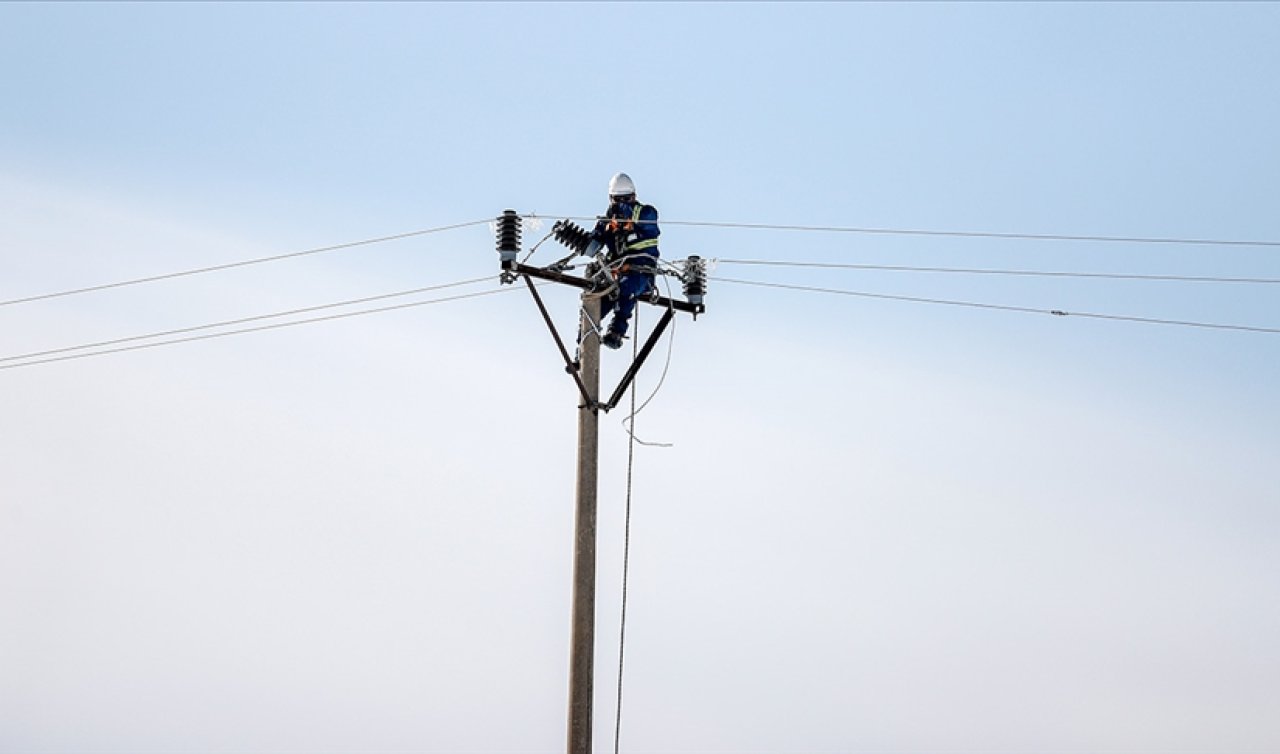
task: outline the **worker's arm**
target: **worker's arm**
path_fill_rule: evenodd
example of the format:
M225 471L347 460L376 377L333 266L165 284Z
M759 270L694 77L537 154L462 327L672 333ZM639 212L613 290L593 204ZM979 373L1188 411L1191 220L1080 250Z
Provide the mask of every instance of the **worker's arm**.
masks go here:
M619 209L618 205L612 205L604 217L599 218L591 234L592 240L606 247L611 254L621 247L619 239L626 231L620 227ZM628 211L627 220L631 216Z
M639 217L635 225L635 231L640 240L647 240L656 238L660 235L660 230L658 224L658 214L657 209L649 205L643 206Z

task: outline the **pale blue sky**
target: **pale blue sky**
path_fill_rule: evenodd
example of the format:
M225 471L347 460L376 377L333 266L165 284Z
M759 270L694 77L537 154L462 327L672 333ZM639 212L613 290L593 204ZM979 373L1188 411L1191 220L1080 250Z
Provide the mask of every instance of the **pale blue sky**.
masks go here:
M2 4L0 15L0 300L491 217L508 208L554 217L598 213L610 174L625 169L667 220L1278 241L1280 6L1273 4L449 4ZM677 322L670 377L639 421L640 436L675 444L637 453L624 751L1273 751L1280 747L1280 560L1274 548L1280 526L1280 335L1065 318L711 284L706 317ZM575 392L526 294L513 294L0 373L0 458L0 752L561 751L564 737ZM483 227L143 286L0 308L0 357L496 274L492 236ZM1017 241L664 227L663 256L1280 278L1280 249L1266 247ZM724 266L720 276L1046 309L1280 327L1275 286L1020 278ZM597 748L610 749L626 436L613 413L603 423ZM566 289L545 294L566 332L576 304Z

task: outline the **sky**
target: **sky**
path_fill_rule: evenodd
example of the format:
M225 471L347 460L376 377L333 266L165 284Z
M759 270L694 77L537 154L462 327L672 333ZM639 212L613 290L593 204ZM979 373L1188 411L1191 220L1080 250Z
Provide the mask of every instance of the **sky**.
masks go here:
M633 469L621 751L638 752L1272 752L1280 749L1280 464L1280 334L1047 314L1051 311L1280 329L1276 285L747 265L729 260L1279 279L1280 5L1266 3L228 4L0 3L0 302L466 223L466 227L223 270L0 307L0 753L551 752L565 748L577 392L527 291L500 284L489 219L510 208L526 214L525 253L560 219L602 213L609 176L626 170L663 217L662 257L715 259L703 317L681 317L638 378L639 439ZM621 408L601 418L595 748L613 750L629 440ZM481 283L322 312L486 294L381 313L51 363L9 357L477 279ZM1168 239L1157 243L719 227L704 223ZM571 337L579 302L571 288L542 289L561 333ZM611 389L629 362L625 352L605 353L603 384ZM741 285L734 278L882 297ZM549 263L566 252L548 240L529 263ZM646 334L658 312L645 306L636 327Z

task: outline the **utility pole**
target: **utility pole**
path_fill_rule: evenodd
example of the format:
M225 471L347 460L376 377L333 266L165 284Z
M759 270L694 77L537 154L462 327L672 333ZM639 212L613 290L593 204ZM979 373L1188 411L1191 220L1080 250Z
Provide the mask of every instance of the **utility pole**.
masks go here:
M583 334L579 347L579 374L586 389L583 401L579 408L572 605L569 712L568 717L568 754L588 754L592 751L594 672L594 648L598 467L598 413L600 340L597 334L601 315L599 297L584 291L579 332Z
M500 255L502 283L513 283L522 276L558 347L565 364L565 370L573 378L580 392L575 512L567 754L591 754L593 725L598 464L598 436L599 414L615 407L678 310L696 316L706 310L702 302L706 284L706 265L699 256L687 257L679 274L686 300L682 301L655 295L643 300L666 310L607 402L599 400L601 295L612 283L607 260L590 241L588 232L568 221L557 222L552 232L557 239L575 253L543 269L517 262L520 249L521 219L514 210L506 210L497 220L497 249ZM576 359L570 356L533 282L534 278L573 286L583 291ZM571 259L580 254L593 258L582 278L566 274Z

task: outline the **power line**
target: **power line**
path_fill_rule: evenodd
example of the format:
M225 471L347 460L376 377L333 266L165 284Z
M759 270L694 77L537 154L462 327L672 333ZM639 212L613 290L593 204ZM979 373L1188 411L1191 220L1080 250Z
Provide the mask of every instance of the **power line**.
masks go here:
M509 287L422 301L401 304L326 316L187 337L150 343L139 344L86 353L57 356L19 363L0 365L0 370L14 369L42 364L65 361L189 342L315 323L422 306L504 293L519 289Z
M716 259L714 263L765 266L783 266L812 268L941 273L1080 278L1163 281L1231 283L1280 284L1280 278L1262 278L1115 273L1020 270L980 268L927 267L894 265L781 261L739 259Z
M735 279L715 276L714 281L753 286L835 294L880 299L1007 311L1112 320L1203 328L1280 334L1280 328L1272 328L1131 316L1083 312L1070 312L1054 309L1045 309L974 302L865 292Z
M947 237L1051 241L1109 242L1114 243L1170 244L1280 248L1280 241L1161 237L1050 234L925 229L800 225L676 220L661 220L660 224L703 227L789 231ZM597 217L576 216L564 218L577 221L597 221ZM545 216L529 214L523 217L540 218Z
M265 263L386 242L469 227L490 222L492 220L484 219L397 234L282 254L133 279L1 301L0 306L7 306L141 284Z
M115 345L122 343L180 334L241 324L249 322L282 317L341 307L455 287L463 286L491 280L491 276L468 280L419 288L403 291L272 313L140 335L132 336L4 357L0 357L0 362L23 360L79 350Z
M705 227L788 231L983 238L1161 244L1181 244L1280 248L1280 241L1267 241L1158 237L1139 237L1025 233L866 227L798 225L676 220L662 220L663 224ZM174 272L0 301L2 307L225 270L386 242L480 225L492 221L486 218L471 221L293 252ZM1251 279L1227 280L1213 279L1212 282L1276 282L1272 280ZM595 222L596 217L572 216L565 219ZM542 218L541 214L525 214L526 218ZM953 271L940 269L934 271Z

